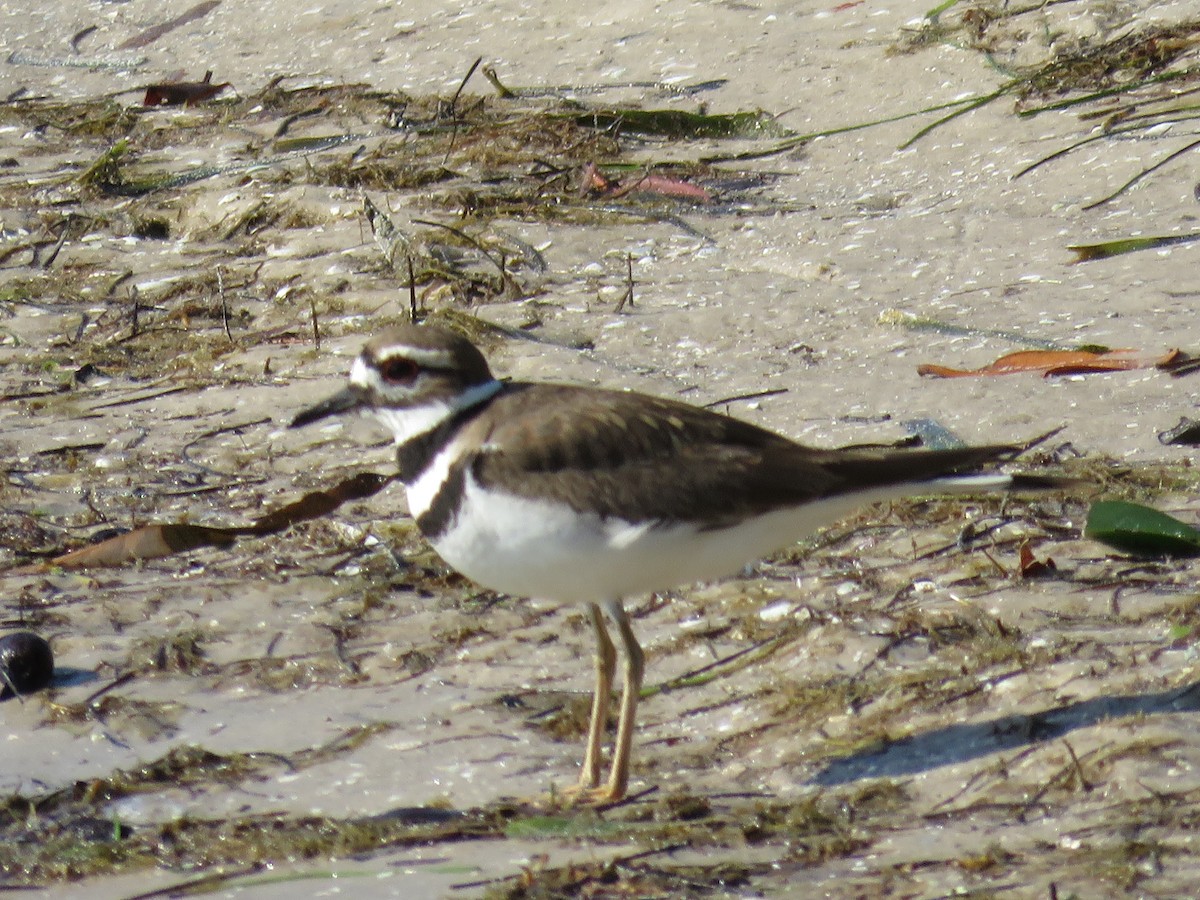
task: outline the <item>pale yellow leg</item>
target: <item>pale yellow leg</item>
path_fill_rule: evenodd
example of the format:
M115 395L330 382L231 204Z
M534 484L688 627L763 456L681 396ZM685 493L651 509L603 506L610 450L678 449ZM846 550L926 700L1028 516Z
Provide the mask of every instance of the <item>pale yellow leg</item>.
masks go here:
M617 653L606 626L599 606L589 603L588 610L597 638L596 667L596 684L583 769L578 786L564 793L572 802L590 804L609 804L623 799L627 791L632 742L644 671L644 654L636 638L620 601L605 601L604 609L616 627L624 658L622 698L611 770L608 781L601 787L599 775L601 748L607 716Z
M592 603L587 607L596 638L595 665L595 684L584 760L578 789L581 794L597 788L600 782L601 748L607 721L616 661L616 651L605 625L602 612L596 604Z
M618 801L624 797L627 789L632 742L636 719L636 713L643 681L644 667L644 654L633 632L628 617L619 600L605 602L605 609L617 627L618 635L624 654L623 690L617 736L613 756L611 772L607 785L592 798L593 802L608 803Z

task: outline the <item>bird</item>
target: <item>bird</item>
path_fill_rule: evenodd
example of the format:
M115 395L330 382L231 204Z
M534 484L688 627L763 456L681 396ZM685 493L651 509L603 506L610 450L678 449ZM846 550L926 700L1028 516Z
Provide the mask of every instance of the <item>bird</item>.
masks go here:
M558 795L575 804L608 805L626 798L637 709L644 676L644 654L623 604L624 599L727 576L866 505L909 495L1055 487L1062 481L1054 477L977 471L982 465L1011 459L1029 446L1001 444L946 449L812 448L746 421L667 398L629 391L547 382L498 379L476 345L451 329L406 323L368 339L351 367L346 387L294 416L289 427L301 427L334 415L369 411L394 436L399 478L406 488L409 513L424 536L449 566L484 587L509 595L583 605L595 636L594 689L579 784ZM602 757L620 645L623 687L608 776L602 780Z

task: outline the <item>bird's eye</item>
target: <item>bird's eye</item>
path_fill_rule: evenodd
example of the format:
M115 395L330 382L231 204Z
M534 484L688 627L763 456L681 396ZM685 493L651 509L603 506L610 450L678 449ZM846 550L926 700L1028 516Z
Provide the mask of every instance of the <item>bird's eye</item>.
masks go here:
M404 384L413 382L419 373L419 366L413 360L400 357L385 360L380 367L381 375L385 381L391 384Z

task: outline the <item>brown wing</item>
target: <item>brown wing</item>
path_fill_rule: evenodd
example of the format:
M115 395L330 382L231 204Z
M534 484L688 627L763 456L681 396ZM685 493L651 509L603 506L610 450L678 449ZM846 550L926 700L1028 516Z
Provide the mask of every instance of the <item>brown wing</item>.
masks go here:
M513 384L489 406L495 425L479 437L484 447L468 465L478 482L522 496L550 496L575 508L634 521L676 519L733 523L750 515L873 486L922 480L1013 453L1011 447L984 447L944 451L830 451L807 448L757 426L674 401L642 395L557 385Z

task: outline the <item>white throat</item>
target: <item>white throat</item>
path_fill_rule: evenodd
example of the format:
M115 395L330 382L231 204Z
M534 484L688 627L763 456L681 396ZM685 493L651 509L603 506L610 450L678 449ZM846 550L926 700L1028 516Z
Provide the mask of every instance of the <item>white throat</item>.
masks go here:
M474 386L459 395L445 399L431 400L425 403L400 408L383 406L372 408L372 414L392 433L396 444L401 445L436 428L460 412L482 403L496 394L504 384L498 380L492 380Z

